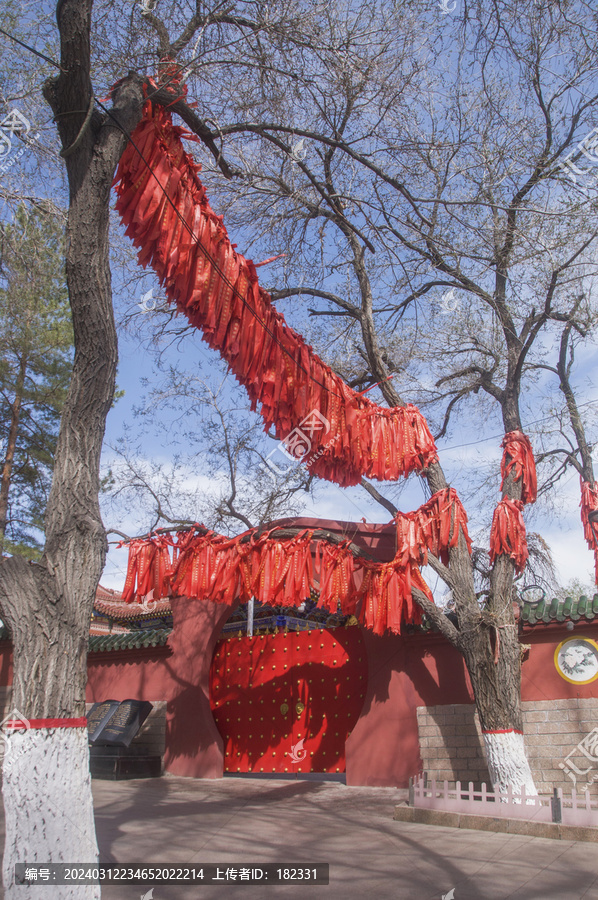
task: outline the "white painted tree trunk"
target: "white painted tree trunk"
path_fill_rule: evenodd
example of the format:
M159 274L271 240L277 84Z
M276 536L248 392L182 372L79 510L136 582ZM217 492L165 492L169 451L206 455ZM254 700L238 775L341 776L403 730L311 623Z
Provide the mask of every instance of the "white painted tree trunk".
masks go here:
M98 852L94 825L87 734L87 728L32 728L11 734L6 740L3 767L3 795L6 825L6 841L3 862L3 875L6 900L95 900L101 896L100 886L49 886L42 884L14 885L14 863L75 863L98 864Z
M510 786L517 792L524 784L527 795L537 796L537 791L525 751L523 734L517 731L483 732L488 767L491 780L493 785L499 785L501 790L505 790Z

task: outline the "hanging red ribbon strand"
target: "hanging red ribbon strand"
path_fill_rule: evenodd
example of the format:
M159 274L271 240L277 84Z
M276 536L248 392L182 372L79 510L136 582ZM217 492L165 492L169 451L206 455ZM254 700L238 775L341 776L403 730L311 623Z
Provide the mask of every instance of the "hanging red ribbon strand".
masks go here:
M529 555L526 536L526 530L522 512L525 505L537 501L537 479L534 455L529 438L520 431L515 430L505 434L501 445L503 452L501 463L501 490L504 489L506 479L513 472L514 482L521 482L521 500L512 500L504 496L494 511L490 537L490 561L492 566L499 555L507 555L513 560L518 576L523 572Z
M519 431L511 431L506 434L502 442L503 454L501 465L501 491L508 475L514 469L514 478L516 482L522 481L521 502L526 504L535 502L537 497L537 480L534 456L530 440L526 435Z
M324 363L274 308L269 295L259 286L255 264L234 250L221 217L214 215L197 174L201 167L184 151L181 138L197 139L172 123L170 112L147 101L143 117L121 159L115 181L118 198L116 205L128 234L139 249L139 263L153 266L169 300L201 331L206 342L219 352L248 394L253 410L259 406L266 430L272 428L287 449L294 448L313 474L344 486L358 484L363 476L379 480L394 480L423 469L437 460L437 449L424 417L413 404L391 409L380 407L353 390Z
M446 488L436 493L417 510L409 513L398 513L395 519L397 526L397 551L405 565L410 560L422 565L427 564L427 551L431 552L448 566L450 549L457 546L462 531L469 554L471 551L471 543L467 527L468 517L456 491L452 488Z
M412 586L418 587L431 601L432 596L419 571L420 546L400 547L395 559L388 563L380 563L354 556L348 540L335 544L313 539L313 531L304 530L292 538L278 539L275 531L229 539L214 533L180 533L177 542L155 536L131 542L125 599L142 601L151 589L154 600L167 595L201 599L231 605L237 600L244 603L253 596L268 605L294 606L314 590L319 593L318 605L334 614L355 615L358 610L362 622L380 635L387 629L398 634L405 623L420 623L422 614L410 595ZM165 559L170 550L179 556L174 563Z
M492 566L499 555L507 555L513 560L517 574L522 574L529 555L526 538L526 531L522 513L523 503L504 497L498 504L494 512L490 538L490 561Z
M139 263L153 266L169 300L202 334L208 345L218 351L249 395L252 409L259 407L267 431L272 427L288 453L306 463L312 473L343 486L358 484L363 476L380 480L395 480L437 462L437 451L425 418L413 404L391 409L380 407L352 389L326 365L285 321L258 282L255 264L235 251L221 218L212 211L198 176L201 167L183 150L182 137L196 141L196 137L173 125L169 111L148 101L141 121L121 159L115 181L118 198L116 205L128 234L139 249ZM470 549L466 515L454 490L448 488L436 494L416 512L397 515L397 552L394 560L383 564L354 557L348 541L335 545L313 540L313 533L305 530L292 539L279 540L274 532L229 539L211 532L179 534L176 541L154 535L144 541L131 541L123 600L141 600L152 591L155 599L171 594L230 604L257 596L263 603L293 605L316 587L319 591L319 605L333 612L359 613L362 621L376 632L399 631L406 622L419 622L422 614L412 598L412 586L433 598L419 571L430 550L446 564L462 533ZM180 81L180 70L166 59L160 73L161 80Z
M581 516L584 532L584 536L589 548L594 552L595 566L595 581L598 586L598 484L586 482L581 479Z

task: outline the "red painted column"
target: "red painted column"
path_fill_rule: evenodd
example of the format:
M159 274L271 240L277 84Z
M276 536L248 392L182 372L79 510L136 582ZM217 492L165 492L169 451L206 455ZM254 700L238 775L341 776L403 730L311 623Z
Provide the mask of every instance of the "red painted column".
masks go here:
M210 708L209 687L210 667L215 645L224 623L231 613L231 607L204 601L178 598L172 600L173 632L169 640L173 653L167 663L172 680L172 692L167 704L165 770L174 774L198 778L218 778L223 776L223 745Z
M367 691L360 718L346 743L346 785L383 786L406 787L410 775L418 771L421 766L418 738L416 708L418 704L407 664L408 648L405 638L393 635L377 636L367 629L363 629L363 636L368 656L369 675Z
M346 743L347 785L358 785L408 787L409 776L416 775L421 769L417 715L417 707L472 702L473 697L462 657L444 638L436 634L375 635L365 628L362 633L367 650L369 672L367 693L360 718Z

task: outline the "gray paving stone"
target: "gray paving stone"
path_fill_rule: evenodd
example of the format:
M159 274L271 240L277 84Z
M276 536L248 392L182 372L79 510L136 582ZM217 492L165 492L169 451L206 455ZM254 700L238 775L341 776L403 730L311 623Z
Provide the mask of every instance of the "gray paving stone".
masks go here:
M319 897L326 900L439 900L454 887L454 900L598 900L598 845L565 840L557 841L526 835L495 833L393 821L394 808L405 792L387 788L353 788L337 783L230 778L204 781L167 776L160 779L120 782L93 781L98 838L103 862L134 863L220 863L231 865L266 862L330 863L330 886L154 886L153 900L196 900L200 898L255 900L308 900ZM103 888L104 900L138 900L150 887L123 885Z
M249 886L155 887L153 900L194 900L198 897L240 897L244 900L323 897L327 900L350 900L367 897L377 900L438 900L455 887L454 900L598 900L598 846L512 834L501 834L393 821L394 808L404 793L390 788L353 788L337 783L230 778L204 781L170 777L136 782L93 782L99 843L104 857L120 862L220 862L233 865L245 862L329 862L332 880L328 887L284 886L253 887ZM124 887L106 887L102 893L106 900L134 900L142 891Z

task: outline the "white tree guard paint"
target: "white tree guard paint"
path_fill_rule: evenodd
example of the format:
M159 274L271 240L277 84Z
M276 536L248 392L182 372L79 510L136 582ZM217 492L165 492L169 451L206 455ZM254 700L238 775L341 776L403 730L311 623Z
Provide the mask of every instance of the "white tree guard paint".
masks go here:
M18 862L98 864L98 853L93 815L87 728L32 728L11 734L6 740L3 767L3 794L6 825L6 841L3 862L3 881L6 900L97 900L101 895L100 886L74 886L14 885L14 865Z
M493 785L499 785L502 790L506 790L510 785L516 792L524 784L527 795L537 796L537 792L525 751L523 734L513 731L512 732L490 733L483 733L489 774Z

